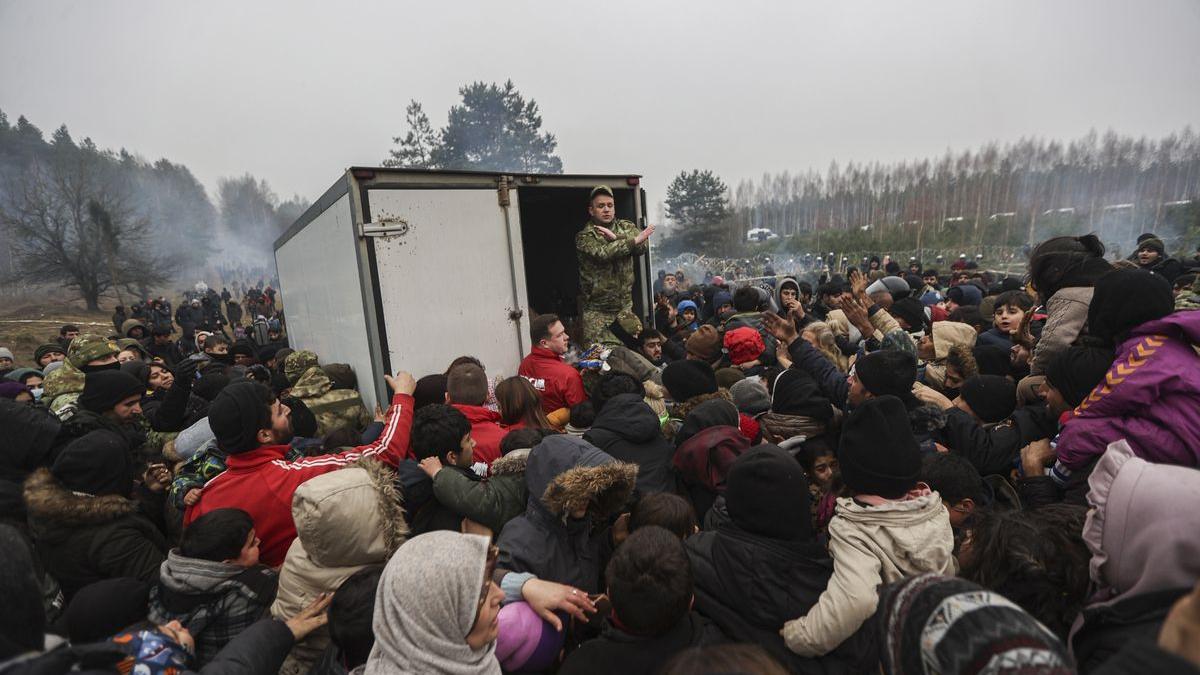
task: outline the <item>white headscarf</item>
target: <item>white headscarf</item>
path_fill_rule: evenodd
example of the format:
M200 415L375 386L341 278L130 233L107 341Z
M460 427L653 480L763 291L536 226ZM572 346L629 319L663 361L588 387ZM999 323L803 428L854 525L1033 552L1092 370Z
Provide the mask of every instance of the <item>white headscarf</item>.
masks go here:
M474 625L484 580L489 542L489 538L446 531L434 531L413 538L400 547L385 567L378 587L373 622L376 639L365 669L366 675L388 675L400 673L443 673L451 675L498 675L502 672L494 653L494 643L479 651L473 650L464 640Z

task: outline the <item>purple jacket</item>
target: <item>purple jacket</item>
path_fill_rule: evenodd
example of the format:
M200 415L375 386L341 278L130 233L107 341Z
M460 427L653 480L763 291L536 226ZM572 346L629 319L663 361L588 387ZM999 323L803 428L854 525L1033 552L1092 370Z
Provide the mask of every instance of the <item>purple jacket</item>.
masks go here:
M1057 464L1069 471L1076 470L1103 454L1109 443L1126 439L1135 455L1151 462L1195 467L1200 465L1200 358L1191 345L1200 343L1200 309L1175 312L1162 319L1147 322L1132 330L1129 337L1118 348L1116 358L1106 377L1068 418L1057 442Z

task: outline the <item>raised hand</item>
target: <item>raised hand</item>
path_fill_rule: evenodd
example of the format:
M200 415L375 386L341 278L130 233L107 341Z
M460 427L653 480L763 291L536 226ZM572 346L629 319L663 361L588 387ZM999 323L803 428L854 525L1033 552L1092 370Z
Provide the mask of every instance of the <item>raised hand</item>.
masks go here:
M616 237L615 233L610 229L606 227L598 225L594 225L596 231L604 237L608 241L614 241Z
M761 319L764 327L771 335L781 342L789 344L799 335L792 321L779 316L773 312L768 311L760 314Z
M385 380L394 393L412 395L416 387L416 380L409 372L401 371L393 375L384 375Z
M639 233L635 239L635 244L640 244L648 240L655 230L655 225L651 224Z

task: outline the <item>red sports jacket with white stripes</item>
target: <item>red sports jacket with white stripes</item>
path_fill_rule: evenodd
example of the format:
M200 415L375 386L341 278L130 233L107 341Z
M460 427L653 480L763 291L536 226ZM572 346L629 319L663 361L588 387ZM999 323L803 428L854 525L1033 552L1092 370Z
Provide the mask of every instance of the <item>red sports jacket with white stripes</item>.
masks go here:
M413 398L405 394L395 394L383 432L375 442L339 453L310 457L292 462L283 459L290 448L286 445L262 446L252 451L228 455L226 470L209 481L203 488L200 500L186 510L184 520L185 527L197 518L213 510L224 508L238 508L247 512L252 518L260 543L260 560L262 564L276 568L282 565L288 549L297 535L291 511L293 494L300 485L311 478L343 467L364 458L374 458L396 468L408 447L413 415Z

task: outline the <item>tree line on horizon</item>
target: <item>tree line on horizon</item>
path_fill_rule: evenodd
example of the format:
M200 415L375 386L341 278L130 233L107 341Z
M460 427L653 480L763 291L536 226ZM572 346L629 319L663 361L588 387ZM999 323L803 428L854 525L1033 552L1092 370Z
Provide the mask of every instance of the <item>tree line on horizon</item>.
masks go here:
M213 199L186 166L163 158L151 163L126 150L101 149L88 137L76 143L65 124L57 128L47 141L40 128L21 115L14 123L0 110L0 227L7 245L0 247L0 279L11 288L61 285L76 291L90 310L98 308L101 297L146 297L147 293L161 294L185 282L185 274L200 273L212 262L225 267L242 264L271 267L272 241L308 208L308 201L298 196L281 201L264 181L247 174L220 179Z

